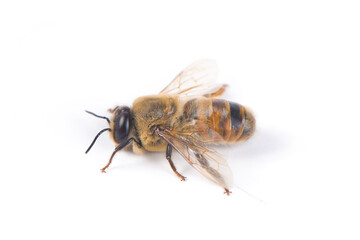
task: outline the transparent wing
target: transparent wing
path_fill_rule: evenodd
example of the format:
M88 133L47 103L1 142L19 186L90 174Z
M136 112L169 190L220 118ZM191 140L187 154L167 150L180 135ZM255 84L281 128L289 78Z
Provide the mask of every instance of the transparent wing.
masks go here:
M159 94L176 95L187 97L194 96L219 97L225 90L227 85L221 84L216 84L215 82L217 79L218 70L216 62L208 59L204 59L196 62L187 67L175 77L175 79L166 87Z
M167 130L158 130L157 133L161 137L168 143L192 166L204 176L217 184L225 189L229 189L232 183L232 174L227 162L223 156L208 146L207 147L206 142L200 135L196 135L189 132L184 133L180 134L173 131Z

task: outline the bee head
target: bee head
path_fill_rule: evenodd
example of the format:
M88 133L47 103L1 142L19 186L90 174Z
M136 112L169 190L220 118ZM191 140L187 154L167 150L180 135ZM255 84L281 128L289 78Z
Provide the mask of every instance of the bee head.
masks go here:
M102 116L97 115L91 112L87 111L86 112L96 117L101 118L106 120L110 126L110 128L106 128L101 130L95 137L93 141L86 151L85 153L88 153L96 141L99 136L104 132L106 131L110 131L111 132L111 136L115 142L119 145L125 143L128 139L129 134L130 130L130 108L125 106L121 107L117 107L113 110L109 110L112 114L113 112L113 117L111 122L109 118Z
M118 145L122 144L128 140L128 138L130 130L130 108L126 106L122 106L124 107L117 107L113 110L110 111L113 112L113 118L110 125L111 127L111 131L113 139Z

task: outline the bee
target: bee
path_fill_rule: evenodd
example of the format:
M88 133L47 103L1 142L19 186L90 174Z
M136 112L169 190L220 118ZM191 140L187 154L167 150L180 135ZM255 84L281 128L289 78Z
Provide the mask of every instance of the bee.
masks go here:
M223 94L228 85L215 83L217 76L217 64L211 60L200 60L187 67L176 76L174 80L157 95L139 97L133 103L132 107L124 106L118 106L108 111L112 114L111 119L86 111L87 113L106 120L109 126L98 133L89 147L86 151L87 154L99 136L104 132L109 131L112 139L115 143L115 148L106 166L100 170L104 172L110 165L116 153L125 148L132 148L134 153L155 152L165 152L167 161L175 174L184 182L186 178L178 172L172 160L172 150L176 151L193 167L204 176L217 184L225 190L225 194L229 195L232 181L232 174L225 158L213 149L219 145L241 142L252 136L255 130L255 118L249 109L237 103L217 98Z

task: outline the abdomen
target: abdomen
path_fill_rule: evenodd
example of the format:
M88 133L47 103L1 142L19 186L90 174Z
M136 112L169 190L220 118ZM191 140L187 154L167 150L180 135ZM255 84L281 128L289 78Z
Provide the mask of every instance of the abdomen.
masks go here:
M203 122L212 130L219 134L227 142L237 142L246 140L255 132L255 119L252 113L242 105L225 100L220 99L202 98L188 100L184 106L184 116L189 120L195 119Z

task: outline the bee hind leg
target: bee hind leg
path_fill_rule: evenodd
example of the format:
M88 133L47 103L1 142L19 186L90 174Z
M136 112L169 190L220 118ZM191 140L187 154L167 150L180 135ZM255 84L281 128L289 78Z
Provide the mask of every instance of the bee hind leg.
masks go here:
M225 192L223 193L229 196L232 192L230 191L228 190L230 189L224 188Z
M181 181L185 181L186 179L186 177L185 177L178 172L171 158L172 152L172 147L169 143L167 146L166 153L166 158L168 161L171 167L174 172L181 180Z

